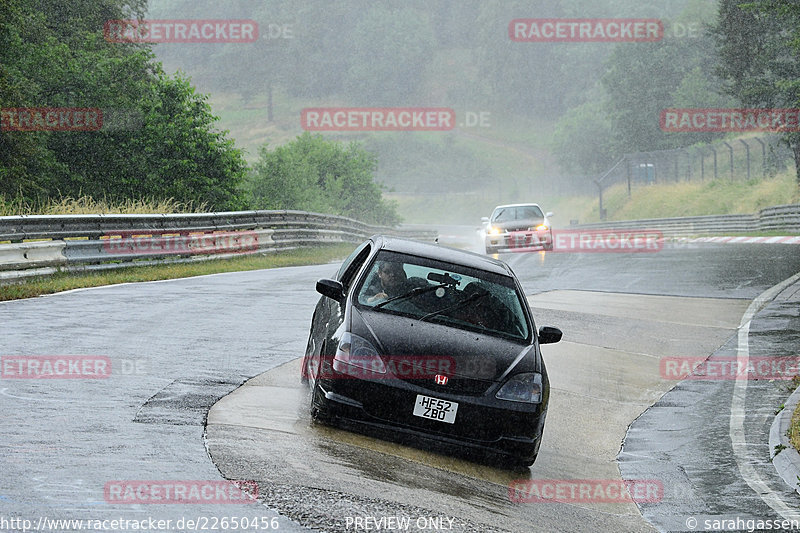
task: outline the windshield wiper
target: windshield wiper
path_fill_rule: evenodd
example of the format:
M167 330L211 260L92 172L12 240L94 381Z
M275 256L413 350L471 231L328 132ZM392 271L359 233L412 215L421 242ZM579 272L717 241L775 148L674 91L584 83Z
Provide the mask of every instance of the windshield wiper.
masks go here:
M387 304L397 300L403 299L411 297L440 288L448 286L448 283L441 283L441 284L425 286L426 287L416 287L405 293L388 299L374 306L374 308L380 308Z
M473 294L469 296L455 304L447 307L427 314L418 319L421 321L427 320L425 319L438 315L447 311L455 309L464 305L472 302L489 295L487 292L482 294Z

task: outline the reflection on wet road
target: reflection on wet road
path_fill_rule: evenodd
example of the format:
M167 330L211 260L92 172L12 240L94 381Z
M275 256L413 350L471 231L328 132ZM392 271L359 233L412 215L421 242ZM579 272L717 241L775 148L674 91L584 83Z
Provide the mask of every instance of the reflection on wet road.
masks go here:
M217 480L221 474L261 480L262 501L306 524L316 524L330 531L342 530L347 517L373 516L459 517L452 530L544 531L651 530L634 504L514 504L509 501L507 472L308 423L296 374L289 365L250 382L278 388L261 398L256 393L242 408L229 409L230 423L214 418L204 431L206 408L252 377L302 356L315 301L314 282L335 272L336 264L217 275L164 282L120 285L0 304L0 354L25 356L70 354L110 357L114 371L104 380L0 380L0 471L0 516L36 517L45 511L56 518L180 517L188 513L230 517L228 506L136 506L105 503L102 489L109 480L142 479ZM686 497L703 492L706 501L748 510L754 494L740 479L729 452L718 444L728 438L731 399L722 383L699 391L700 382L688 385L674 402L665 395L654 415L637 419L636 445L627 457L616 458L626 425L676 383L659 378L658 356L708 355L731 337L745 302L800 270L799 248L785 245L701 245L632 256L610 254L504 254L521 279L539 325L555 325L565 330L564 342L543 349L554 388L541 453L528 476L538 479L619 477L618 460L647 455L656 459L634 475L664 480L665 493L677 485ZM750 333L752 355L797 354L796 298L773 303L754 319ZM747 396L745 435L756 444L765 422L783 399L774 383L758 383ZM660 442L657 429L683 435L678 454L668 457L663 448L679 441ZM262 505L246 505L239 514L276 516ZM673 499L656 507L662 515L680 512ZM282 517L280 531L299 531L305 528ZM768 476L769 461L758 458L761 476Z
M307 414L308 392L299 382L299 361L294 361L254 378L215 405L209 412L206 437L211 456L226 477L254 476L261 485L273 487L269 503L289 502L277 509L311 527L345 531L346 526L337 495L347 494L350 513L394 517L398 506L412 507L401 512L411 518L432 514L457 518L453 530L475 531L490 528L509 531L552 530L649 530L634 504L579 501L568 503L513 503L509 497L509 484L516 479L551 480L595 479L621 480L615 459L629 423L674 384L660 377L658 357L664 355L710 354L732 335L747 301L599 293L580 291L555 291L531 297L533 313L566 330L564 342L542 347L552 386L549 414L539 458L531 470L509 471L438 454L428 449L405 446L311 423ZM307 486L320 492L311 506L295 503ZM617 324L649 330L650 336L630 337ZM579 325L607 333L588 339Z

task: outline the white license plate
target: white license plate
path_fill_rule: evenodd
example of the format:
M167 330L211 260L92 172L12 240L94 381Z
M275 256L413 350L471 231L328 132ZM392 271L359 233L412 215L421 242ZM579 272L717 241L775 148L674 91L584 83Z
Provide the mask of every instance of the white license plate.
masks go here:
M511 232L509 235L509 246L513 248L519 248L533 246L538 246L540 243L539 237L536 233L532 232L518 231L520 232Z
M413 415L428 419L454 424L458 407L458 403L421 395L417 395Z

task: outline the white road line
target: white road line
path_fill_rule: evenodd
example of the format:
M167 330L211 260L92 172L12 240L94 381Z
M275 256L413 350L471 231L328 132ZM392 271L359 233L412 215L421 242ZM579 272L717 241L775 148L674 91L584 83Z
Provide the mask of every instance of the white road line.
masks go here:
M786 519L800 520L800 511L787 504L779 494L771 490L761 478L748 456L748 445L746 441L744 429L745 408L748 380L744 379L736 379L734 383L734 389L731 405L729 433L736 462L742 477L752 490L756 492L766 504ZM741 320L738 332L737 363L737 368L747 368L749 361L749 331L751 321L755 314L787 287L800 279L800 272L765 291L752 301Z
M686 239L686 242L697 243L707 242L714 243L738 244L747 243L765 243L772 244L776 243L791 244L800 244L800 236L786 236L764 237L745 237L718 236L714 237L701 237Z

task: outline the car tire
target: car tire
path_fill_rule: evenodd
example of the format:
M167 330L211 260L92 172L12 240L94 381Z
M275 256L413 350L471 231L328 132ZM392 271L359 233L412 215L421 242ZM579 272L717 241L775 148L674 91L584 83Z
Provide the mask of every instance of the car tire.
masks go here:
M326 399L320 385L323 361L322 360L325 347L323 344L323 350L320 355L320 368L317 369L316 377L310 377L309 381L311 385L310 414L313 422L327 423L331 418L329 412Z
M554 247L555 246L551 243L543 245L543 250L546 251L552 251Z
M311 362L313 356L314 346L313 336L310 333L307 345L306 350L302 359L301 364L301 373L300 380L301 384L306 384L309 382L311 374L308 368ZM313 324L313 318L312 321Z
M327 411L326 405L326 401L319 385L319 377L313 381L311 393L310 412L312 421L322 423L326 423L330 420L330 416Z

